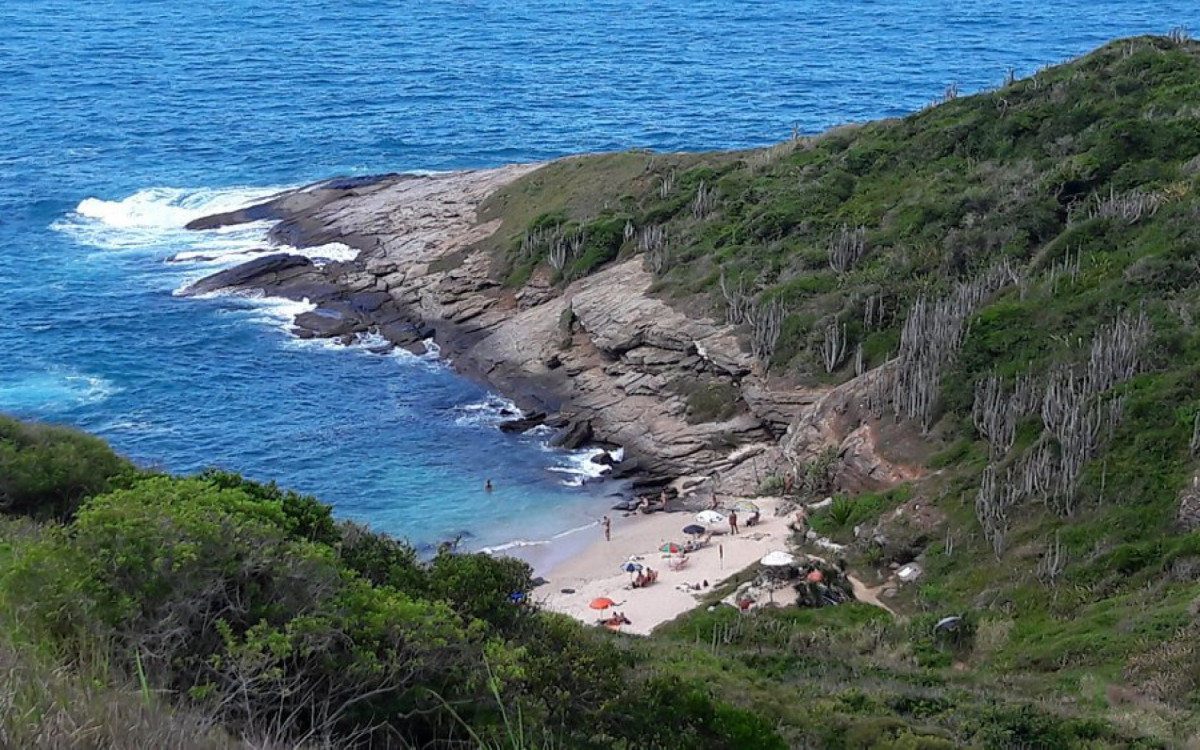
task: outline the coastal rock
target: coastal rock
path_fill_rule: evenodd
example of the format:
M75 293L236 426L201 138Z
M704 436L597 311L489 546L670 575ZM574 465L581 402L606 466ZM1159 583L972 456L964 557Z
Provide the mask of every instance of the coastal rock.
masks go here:
M553 413L544 423L563 431L557 443L572 450L593 441L624 447L626 459L613 465L612 476L634 479L655 490L678 476L721 476L721 492L752 492L764 474L782 473L788 465L777 441L786 431L787 461L804 461L832 445L844 457L844 481L865 484L898 477L895 465L879 460L878 429L859 430L863 420L847 422L832 405L830 389L781 388L767 380L734 326L680 311L656 295L655 280L638 257L615 263L563 287L544 269L538 269L520 291L499 286L485 241L500 228L500 220L480 221L479 208L497 189L539 168L529 164L428 176L396 176L328 181L276 196L257 205L193 222L194 229L267 219L277 220L270 239L302 248L338 241L360 251L355 261L318 265L298 256L272 255L198 282L196 290L236 288L312 302L318 308L297 317L298 336L354 337L371 330L391 344L412 350L431 337L458 369L503 393L527 411ZM703 395L721 393L718 410ZM507 429L529 428L515 419Z
M551 445L568 450L576 450L588 444L593 438L593 428L590 420L580 420L573 423L561 434L551 440Z
M272 220L282 221L313 212L344 198L363 195L407 177L403 175L388 174L382 175L334 178L308 186L299 190L282 193L248 207L198 218L185 225L187 230L205 230L259 221Z
M313 271L315 267L312 261L307 257L283 253L278 253L254 259L206 277L189 286L184 293L189 295L202 294L234 288L243 288L275 285Z
M546 416L545 412L534 412L519 418L504 421L499 424L499 429L504 432L515 433L522 433L539 426L545 422Z
M810 396L807 401L793 401L798 412L779 444L790 466L804 466L818 462L826 451L833 450L837 460L833 467L833 489L851 493L881 489L917 478L923 473L919 466L904 460L904 447L910 444L923 444L923 439L904 426L896 426L889 440L882 439L884 425L867 407L868 395L876 386L876 379L888 376L883 368L878 368L831 389Z
M590 457L590 461L591 463L603 466L613 466L616 462L612 455L607 452L601 452Z

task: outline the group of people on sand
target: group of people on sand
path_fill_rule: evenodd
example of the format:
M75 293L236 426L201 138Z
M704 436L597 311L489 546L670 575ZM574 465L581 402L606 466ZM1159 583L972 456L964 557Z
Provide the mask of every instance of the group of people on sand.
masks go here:
M658 573L647 566L644 570L639 571L632 583L632 588L642 588L651 584L658 580Z
M649 514L658 510L668 511L670 497L665 489L661 491L656 501L648 495L641 496L637 508L638 513Z
M631 625L632 623L623 612L615 612L610 617L601 620L600 623L606 627L615 630L619 629L623 625Z

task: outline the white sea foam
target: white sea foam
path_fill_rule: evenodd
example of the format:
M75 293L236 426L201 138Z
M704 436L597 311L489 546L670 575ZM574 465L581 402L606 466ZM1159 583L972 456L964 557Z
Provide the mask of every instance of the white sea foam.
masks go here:
M518 539L505 543L481 548L480 552L491 554L501 553L513 549L538 546L544 546L550 544L551 540L532 540Z
M251 205L278 193L280 188L187 189L156 187L139 191L121 200L105 200L93 197L82 200L71 214L54 222L52 228L70 235L81 244L107 251L148 252L165 255L173 250L201 252L211 255L229 254L263 244L269 223L259 222L192 233L183 227L194 219Z
M161 262L165 272L156 277L169 284L174 296L182 295L197 281L222 269L275 253L286 253L310 257L318 267L328 262L354 260L358 251L340 242L305 248L267 243L271 222L263 221L199 231L186 230L186 224L198 218L251 206L279 193L287 187L208 189L188 189L157 187L141 190L121 200L84 199L70 215L55 222L51 228L70 235L79 243L107 253L117 252L149 255ZM291 332L295 316L316 308L308 303L237 292L200 295L206 297L229 296L241 299L236 312L249 311L245 319ZM302 342L307 346L337 346L334 342ZM405 351L402 356L414 356Z
M549 471L569 476L560 483L566 486L580 487L589 479L599 478L611 470L608 465L596 463L590 459L607 452L601 448L590 448L562 454L557 463L548 467Z
M297 301L274 297L259 297L249 296L245 298L253 301L252 313L247 317L250 321L274 326L290 333L293 324L296 317L304 313L316 310L318 306L306 300Z
M509 419L516 418L521 412L512 401L494 394L489 394L484 400L477 402L456 407L455 411L459 413L454 422L461 426L492 426Z
M78 372L70 368L55 366L42 371L18 373L0 380L0 410L17 411L35 410L40 411L66 409L95 404L105 400L120 390L113 383L101 377Z

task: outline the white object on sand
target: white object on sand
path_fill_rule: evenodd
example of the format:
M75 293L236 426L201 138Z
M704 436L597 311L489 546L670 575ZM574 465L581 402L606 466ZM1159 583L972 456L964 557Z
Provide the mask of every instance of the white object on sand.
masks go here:
M696 519L699 523L708 526L720 525L727 522L727 517L717 511L709 510L705 510L697 514Z
M774 567L782 567L791 565L795 563L795 557L789 553L782 551L776 550L770 552L761 559L760 563L765 566Z

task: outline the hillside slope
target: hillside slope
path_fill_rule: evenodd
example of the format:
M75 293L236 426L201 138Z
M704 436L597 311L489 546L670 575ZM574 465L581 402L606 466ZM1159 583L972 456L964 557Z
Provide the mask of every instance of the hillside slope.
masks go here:
M493 195L483 214L504 220L489 242L509 283L521 289L540 276L565 287L633 259L655 274L657 295L677 309L733 325L773 388L820 394L821 407L795 418L781 444L798 493L847 495L811 521L847 547L851 565L874 572L901 609L915 615L971 614L991 640L987 651L959 661L959 668L1001 675L1021 674L1068 702L1121 702L1114 712L1147 713L1172 723L1200 708L1200 657L1192 644L1200 628L1200 494L1195 491L1200 443L1200 194L1200 45L1178 35L1117 41L1085 57L971 97L947 96L911 117L837 129L755 152L679 157L645 154L637 179L611 182L575 202L571 169L534 172ZM857 496L846 470L855 457L853 435L866 435L921 477L892 493ZM924 571L915 584L901 584L891 570L914 560Z

